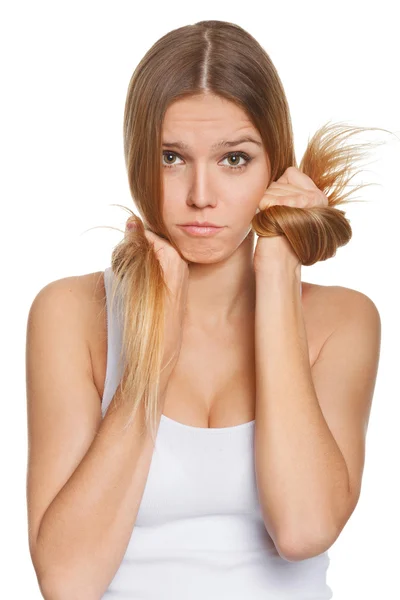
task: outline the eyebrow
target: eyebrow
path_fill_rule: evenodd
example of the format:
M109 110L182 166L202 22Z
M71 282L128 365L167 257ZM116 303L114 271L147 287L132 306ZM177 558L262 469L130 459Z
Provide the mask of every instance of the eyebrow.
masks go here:
M224 146L225 147L230 147L235 146L242 143L249 142L253 143L261 147L262 143L256 140L252 137L248 135L231 141L221 140L211 146L211 150L215 150L220 148ZM182 150L189 150L190 146L182 141L178 141L172 142L164 141L162 144L163 146L174 147L178 148Z

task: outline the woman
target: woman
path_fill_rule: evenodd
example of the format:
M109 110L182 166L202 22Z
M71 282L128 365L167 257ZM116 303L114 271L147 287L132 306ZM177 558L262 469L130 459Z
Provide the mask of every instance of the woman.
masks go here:
M379 361L380 317L374 303L361 292L338 286L320 286L301 281L301 266L328 259L351 238L351 226L337 205L345 201L351 165L361 156L361 147L340 145L360 128L324 127L311 139L299 168L295 158L291 122L284 90L270 58L252 36L233 23L205 21L171 31L155 43L138 65L129 84L124 120L124 149L130 188L139 214L128 221L125 238L113 251L111 266L102 272L56 280L42 289L31 304L27 335L27 385L29 441L28 486L29 544L38 582L45 598L102 598L201 599L332 598L327 582L328 552L359 502L366 434Z

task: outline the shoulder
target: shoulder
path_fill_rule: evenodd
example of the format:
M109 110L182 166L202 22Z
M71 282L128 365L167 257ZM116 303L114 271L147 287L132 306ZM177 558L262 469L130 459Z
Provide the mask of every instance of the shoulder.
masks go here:
M37 293L32 302L30 309L30 315L34 313L43 313L48 314L49 310L61 319L67 318L73 318L75 323L80 324L85 331L85 336L88 336L94 321L101 313L104 309L105 304L104 271L102 271L82 275L65 277L49 282Z
M70 276L52 281L46 284L37 294L35 299L57 295L71 298L75 300L89 300L93 299L93 295L103 287L104 272L102 271L97 272L74 276ZM104 291L104 287L101 291L101 293Z
M360 291L354 289L341 286L327 286L302 282L304 300L310 308L318 314L323 313L328 316L338 325L343 321L350 317L354 317L361 312L361 316L366 319L379 320L379 311L373 300L367 295Z
M349 339L349 335L358 340L370 344L379 345L381 332L381 322L379 310L373 300L367 295L357 290L341 286L327 286L302 282L303 292L302 296L305 319L307 328L317 341L317 356L322 348L336 331L336 338L341 331L344 339Z

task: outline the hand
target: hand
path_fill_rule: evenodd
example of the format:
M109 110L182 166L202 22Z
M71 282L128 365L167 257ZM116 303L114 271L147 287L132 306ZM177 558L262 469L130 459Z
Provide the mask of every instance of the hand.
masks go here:
M169 242L151 231L144 229L144 233L148 241L153 244L155 255L161 265L164 280L169 292L166 298L165 305L164 334L164 341L163 376L167 381L175 366L178 358L182 342L183 328L188 288L189 267L187 263ZM138 227L143 228L143 223L130 217L126 222L125 233L125 240Z
M264 194L259 204L258 211L268 210L272 205L283 205L298 208L306 208L330 205L327 197L314 183L311 179L297 168L291 165L276 182L272 182ZM301 264L284 234L271 237L258 237L254 255L254 270L268 268L287 268L297 270L301 269Z

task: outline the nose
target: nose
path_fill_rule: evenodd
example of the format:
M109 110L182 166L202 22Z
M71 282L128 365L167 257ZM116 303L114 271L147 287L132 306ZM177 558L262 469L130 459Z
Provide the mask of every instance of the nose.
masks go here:
M190 206L194 206L199 208L203 208L207 206L216 206L217 201L215 191L212 184L212 178L210 172L208 172L205 164L200 164L193 167L192 173L189 177L189 186L187 196L187 204Z

